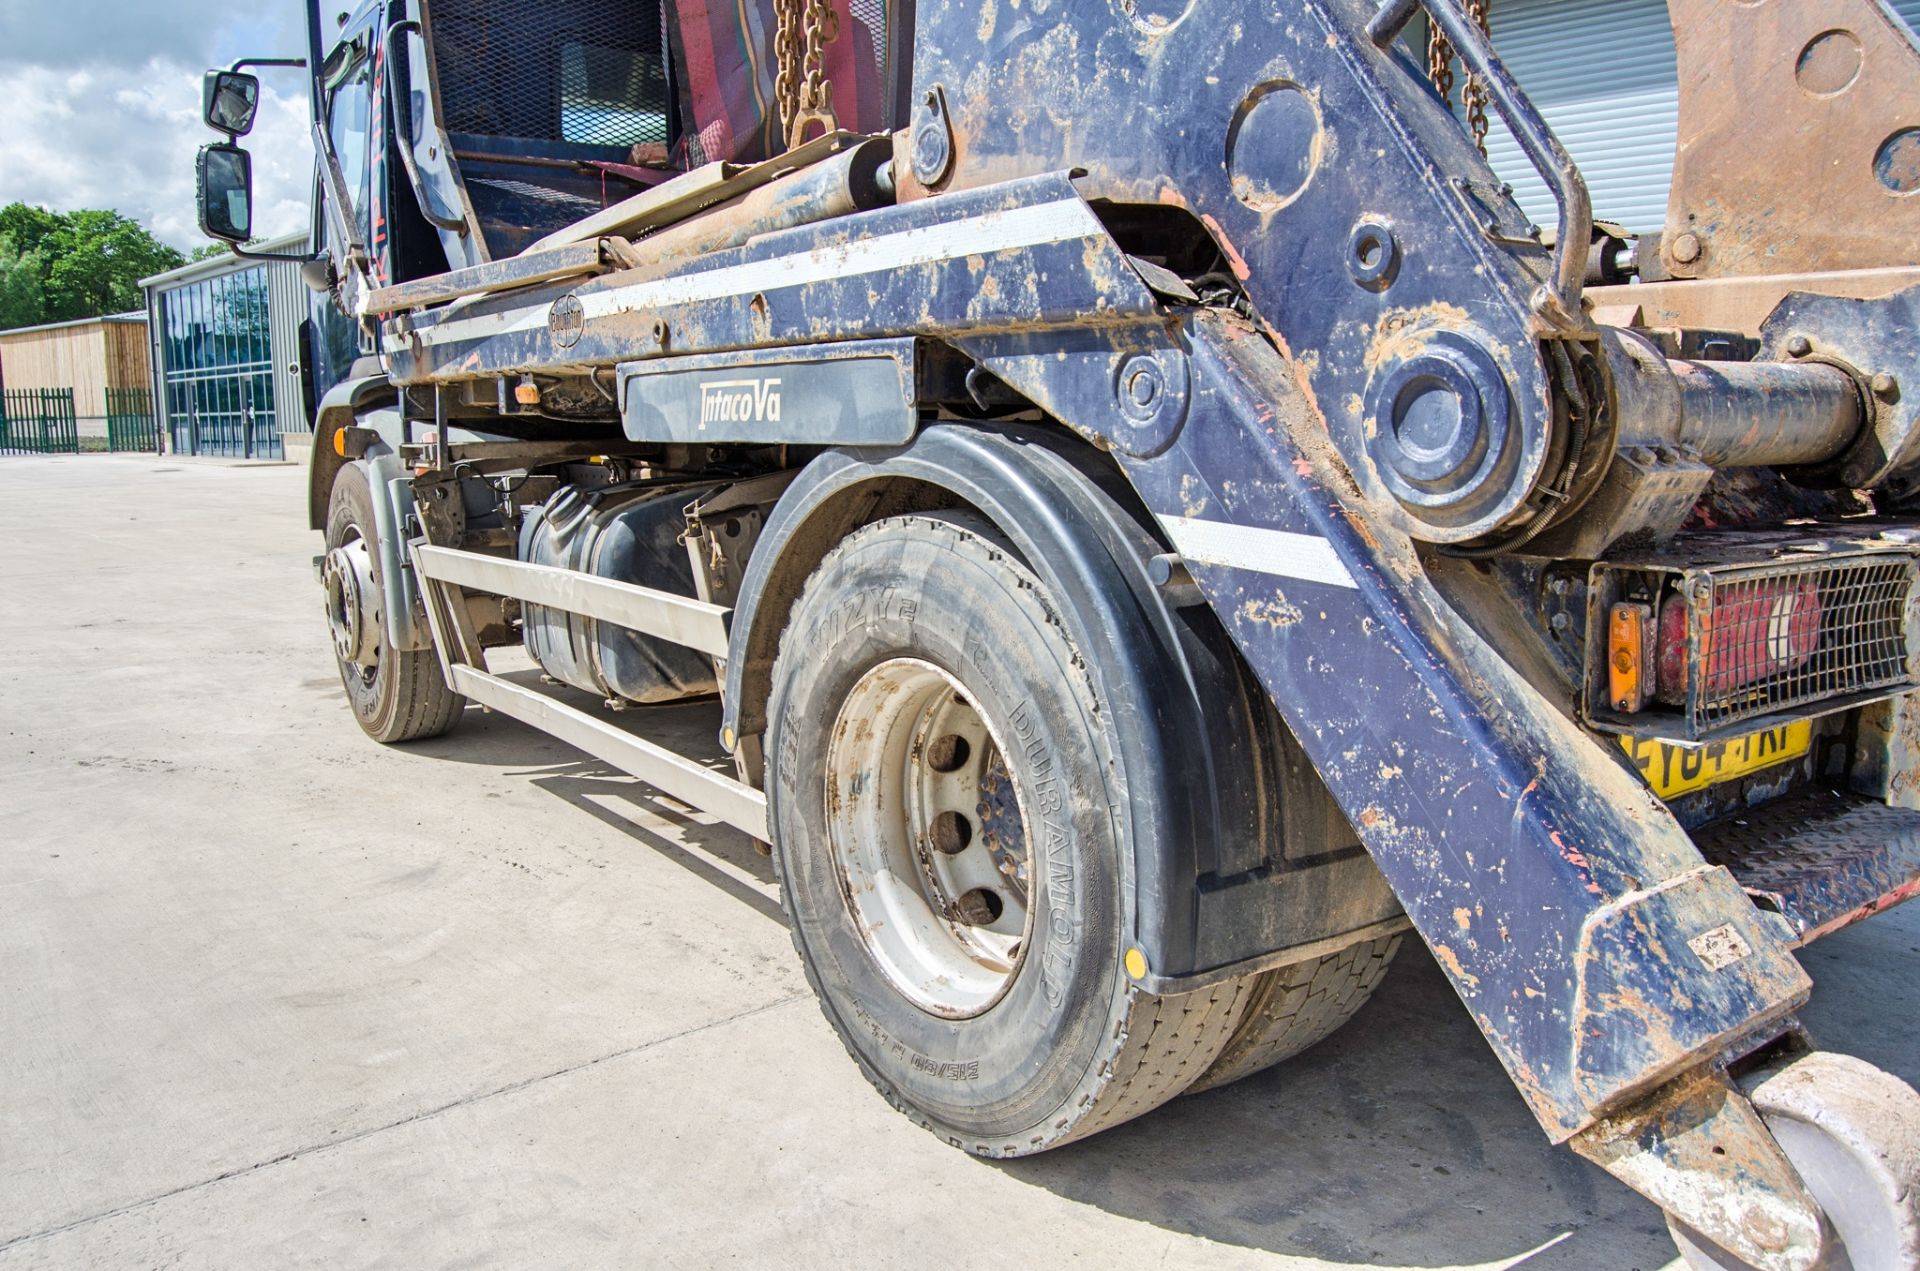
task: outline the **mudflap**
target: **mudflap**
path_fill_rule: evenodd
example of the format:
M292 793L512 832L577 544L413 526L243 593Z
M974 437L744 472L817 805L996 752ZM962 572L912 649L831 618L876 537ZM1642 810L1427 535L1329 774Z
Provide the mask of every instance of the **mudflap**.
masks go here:
M1759 1119L1713 1066L1717 1058L1790 1025L1811 987L1776 919L1757 910L1728 872L1707 863L1668 811L1447 606L1406 537L1372 515L1327 438L1326 421L1287 361L1260 331L1230 315L1201 311L1167 333L1157 361L1178 364L1184 412L1149 438L1075 415L1068 400L1085 395L1059 380L1075 363L1035 347L978 348L998 374L1085 431L1101 432L1338 801L1539 1121L1557 1142L1606 1123L1590 1154L1687 1223L1761 1268L1811 1267L1821 1255L1823 1218Z

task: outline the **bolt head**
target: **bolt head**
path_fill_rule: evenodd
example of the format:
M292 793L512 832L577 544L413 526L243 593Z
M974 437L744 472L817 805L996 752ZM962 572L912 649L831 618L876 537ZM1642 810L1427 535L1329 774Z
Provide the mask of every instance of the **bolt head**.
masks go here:
M1811 341L1803 335L1794 335L1787 340L1786 349L1790 356L1798 358L1808 356L1812 351Z
M1876 397L1889 401L1894 400L1899 395L1899 383L1891 374L1881 373L1873 376L1869 386Z
M1158 394L1158 385L1154 378L1143 371L1136 370L1130 378L1128 389L1133 401L1137 406L1146 407L1150 406Z
M1683 264L1690 264L1699 260L1702 254L1703 246L1697 234L1689 232L1680 235L1672 242L1671 251L1674 260Z

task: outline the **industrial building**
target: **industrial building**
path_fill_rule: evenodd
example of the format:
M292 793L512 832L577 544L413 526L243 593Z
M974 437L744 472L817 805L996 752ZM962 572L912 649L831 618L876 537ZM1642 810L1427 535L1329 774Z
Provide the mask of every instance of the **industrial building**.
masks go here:
M148 298L152 389L169 450L175 453L261 459L281 458L310 434L299 349L310 296L294 262L253 260L225 254L190 264L141 281ZM293 255L306 253L309 236L304 232L254 245L256 252Z

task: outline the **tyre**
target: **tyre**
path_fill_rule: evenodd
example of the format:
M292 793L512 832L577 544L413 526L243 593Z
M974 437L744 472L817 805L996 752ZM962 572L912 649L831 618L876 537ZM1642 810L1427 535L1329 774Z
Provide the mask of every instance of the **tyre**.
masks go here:
M331 490L325 537L327 552L322 569L326 612L343 686L357 722L370 737L382 743L398 743L443 735L454 726L466 702L449 688L434 650L397 650L389 642L381 610L381 557L377 549L371 487L365 464L355 462L341 468Z
M770 707L769 829L793 938L826 1017L871 1082L900 1110L955 1145L988 1157L1041 1152L1137 1116L1178 1094L1209 1068L1240 1022L1249 986L1245 980L1182 996L1146 993L1125 972L1123 899L1129 879L1125 785L1111 719L1044 586L985 521L966 513L930 513L886 519L855 532L827 555L794 607L776 662Z
M1220 1055L1189 1090L1195 1093L1223 1086L1253 1075L1298 1054L1332 1034L1364 1005L1383 978L1402 940L1396 935L1357 943L1325 957L1276 968L1251 977L1245 1013Z

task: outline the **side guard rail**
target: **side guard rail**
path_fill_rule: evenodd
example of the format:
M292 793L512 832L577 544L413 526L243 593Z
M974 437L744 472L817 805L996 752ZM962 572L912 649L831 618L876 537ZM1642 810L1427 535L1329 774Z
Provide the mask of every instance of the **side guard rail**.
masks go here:
M606 621L722 658L727 654L729 609L666 592L563 569L417 543L410 549L416 576L421 582L427 616L449 687L466 697L548 733L759 840L768 838L765 797L763 792L584 711L491 672L454 589L471 589Z

